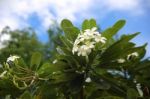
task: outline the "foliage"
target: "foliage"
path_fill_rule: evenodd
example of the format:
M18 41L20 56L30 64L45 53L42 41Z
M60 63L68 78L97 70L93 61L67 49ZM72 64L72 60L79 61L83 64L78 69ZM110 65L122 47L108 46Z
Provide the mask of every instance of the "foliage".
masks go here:
M100 37L106 38L106 42L102 43L100 42L94 43L88 54L82 56L72 52L73 47L77 38L84 32L92 31L93 27L98 27L94 19L89 20L85 20L82 24L82 28L81 30L76 27L68 20L64 19L61 23L61 27L64 32L64 34L58 36L59 42L53 55L53 62L49 62L45 61L41 62L42 58L41 52L36 52L32 54L31 59L28 59L28 63L26 59L18 58L13 61L6 61L3 65L0 77L0 95L2 99L13 99L17 98L22 99L150 99L149 88L150 90L150 76L148 75L150 70L150 61L147 59L143 59L146 52L145 48L146 44L140 46L136 46L136 44L130 41L140 33L135 33L121 36L119 40L115 40L114 37L117 33L125 24L125 20L120 20L111 27L101 32ZM85 38L85 42L88 42L89 39ZM84 43L82 43L77 46L83 46ZM84 49L80 49L77 51L81 51ZM95 31L94 31L93 36Z

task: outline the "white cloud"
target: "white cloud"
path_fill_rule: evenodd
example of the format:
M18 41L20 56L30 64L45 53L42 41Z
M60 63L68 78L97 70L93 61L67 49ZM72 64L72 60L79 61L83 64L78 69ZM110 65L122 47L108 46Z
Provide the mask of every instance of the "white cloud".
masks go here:
M39 18L43 27L44 28L48 28L51 22L51 19L56 19L60 22L63 18L67 18L73 20L71 21L75 21L79 18L77 17L86 17L94 15L96 13L92 12L96 7L97 11L103 14L106 14L111 11L128 11L133 14L141 13L144 12L143 8L142 8L140 0L12 0L1 0L0 3L0 16L1 14L0 23L0 31L4 26L9 25L12 29L19 28L29 26L31 26L30 25L27 20L31 17L32 14L37 14L37 15Z
M4 42L10 40L11 39L10 35L6 34L2 34L4 35L0 35L0 49L5 47L6 45L3 44Z
M104 3L106 6L107 7L111 10L115 10L126 11L132 11L134 13L140 10L141 11L143 11L143 9L141 5L142 5L141 1L139 0L106 0L108 1L105 0Z

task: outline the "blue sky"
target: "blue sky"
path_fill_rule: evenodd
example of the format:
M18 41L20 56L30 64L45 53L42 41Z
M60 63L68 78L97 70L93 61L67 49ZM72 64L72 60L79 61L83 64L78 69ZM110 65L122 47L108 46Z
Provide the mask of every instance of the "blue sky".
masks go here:
M147 56L150 56L150 11L150 0L0 0L0 30L6 26L10 26L12 30L13 29L21 29L27 27L32 27L36 31L39 38L41 40L44 42L47 40L47 36L46 31L53 23L52 19L53 20L55 20L59 23L60 23L62 19L66 18L70 19L73 23L79 27L84 19L94 18L103 30L110 26L112 26L116 21L120 19L124 19L127 21L126 25L119 33L119 35L126 33L131 33L140 32L142 33L133 40L135 42L139 45L141 45L147 42L149 43L148 48L147 46L148 53L147 51Z

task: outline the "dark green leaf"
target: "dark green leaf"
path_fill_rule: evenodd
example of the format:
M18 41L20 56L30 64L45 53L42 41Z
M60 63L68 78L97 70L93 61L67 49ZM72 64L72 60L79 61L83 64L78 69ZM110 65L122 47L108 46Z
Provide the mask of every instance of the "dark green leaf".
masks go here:
M85 29L90 29L94 27L97 27L96 21L93 19L89 19L91 20L84 20L82 24L82 31L87 30Z
M66 38L67 38L72 41L74 42L74 41L79 33L81 31L79 29L73 26L73 25L69 20L65 19L63 21L62 19L61 26L65 34Z
M73 27L73 26L72 22L67 19L63 19L61 23L61 27L64 28L66 28Z
M96 98L97 99L125 99L120 97L114 96L102 96L104 97Z
M68 50L72 50L72 43L74 43L70 41L63 36L60 36L60 38L65 47L67 47Z
M135 89L131 88L127 90L127 99L137 99L138 95L137 91Z
M57 62L54 64L46 63L42 65L38 71L36 72L38 73L40 77L48 76L48 75L62 71L63 71L66 66L67 65L63 62Z
M125 20L120 20L118 21L111 27L102 32L102 36L106 37L108 40L112 38L125 24Z
M30 63L32 70L33 68L33 70L38 68L41 62L41 58L42 58L41 54L38 52L36 52L32 54L31 61L31 65Z
M27 91L25 91L20 97L19 99L33 99L31 93Z

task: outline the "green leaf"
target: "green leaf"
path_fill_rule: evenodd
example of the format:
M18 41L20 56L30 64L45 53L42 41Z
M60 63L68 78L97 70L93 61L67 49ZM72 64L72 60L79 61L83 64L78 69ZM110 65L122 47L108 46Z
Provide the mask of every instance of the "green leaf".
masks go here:
M39 66L40 65L42 56L41 55L39 52L36 52L32 54L31 60L31 64L30 65L33 70L36 70Z
M67 65L63 62L57 62L54 64L46 63L42 65L38 71L36 72L38 73L40 77L44 77L57 72L63 71L66 66Z
M145 60L141 62L137 65L135 66L137 67L133 68L133 71L137 72L141 72L139 71L144 70L142 71L147 70L150 68L150 61L146 59L147 60Z
M127 90L127 99L137 99L138 95L137 91L135 89L131 88Z
M126 88L128 87L124 84L125 83L120 81L122 80L118 80L109 75L105 75L107 74L104 75L103 73L97 72L99 71L95 72L95 70L93 70L95 74L95 79L96 77L95 82L96 82L102 85L102 82L101 84L99 79L102 79L103 81L103 87L105 85L109 90L111 93L118 94L118 96L125 96L126 94L125 88ZM105 82L107 83L104 83Z
M67 49L71 51L72 50L72 46L73 46L71 41L70 41L63 36L60 36L60 38L62 42Z
M65 83L74 79L75 77L76 79L76 74L74 73L68 73L62 72L58 72L55 74L51 75L51 80L52 78L51 83L55 84L62 83L64 83L65 81ZM77 81L79 82L78 79ZM72 86L74 86L73 84ZM71 85L71 82L70 83Z
M66 38L67 38L72 41L74 41L79 33L80 33L80 30L78 28L74 27L72 23L70 23L72 22L66 19L64 19L63 21L62 19L61 26L65 34Z
M34 99L60 99L60 98L58 98L59 96L58 94L59 93L56 87L58 86L50 85L49 83L43 83L41 86L39 86L38 90L39 91ZM61 98L62 98L62 97Z
M5 99L11 99L11 95L7 95L6 94Z
M52 73L51 68L50 70L50 65L52 64L49 63L44 63L37 72L40 77L43 76L47 76Z
M139 60L143 58L144 57L146 53L146 49L147 43L143 45L142 46L136 47L131 51L136 52L139 54L138 58Z
M89 19L91 20L84 20L82 24L82 31L87 30L85 29L90 29L94 27L97 27L96 21L93 19Z
M97 27L97 24L95 19L90 19L89 21L91 28L93 27Z
M82 24L82 28L83 32L84 30L89 29L89 24L88 20L84 20Z
M18 62L17 63L19 66L24 67L26 68L27 66L23 59L21 58L17 59Z
M32 96L29 91L25 91L20 97L19 99L33 99Z
M102 96L104 97L96 98L97 99L125 99L117 96Z
M86 99L123 99L125 98L121 97L118 95L110 93L107 91L99 90L95 90L97 91L93 91L91 95L89 95L91 96Z
M112 38L125 24L127 22L124 20L120 20L118 21L111 27L102 32L102 36L106 37L107 39L108 40Z
M73 27L73 26L72 22L67 19L63 19L65 20L62 20L61 25L62 28L66 28Z
M139 32L135 32L137 33L125 35L122 35L121 39L125 41L129 41L141 33Z
M96 87L96 89L107 90L112 86L108 83L104 81L102 81L104 82L100 81L100 78L96 76L94 77L92 77L93 83Z
M16 96L17 98L17 96L20 91L17 87L16 89L16 87L10 79L3 78L3 80L1 77L0 84L0 90L1 88L0 96L5 96L9 94L12 96Z

